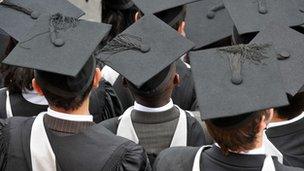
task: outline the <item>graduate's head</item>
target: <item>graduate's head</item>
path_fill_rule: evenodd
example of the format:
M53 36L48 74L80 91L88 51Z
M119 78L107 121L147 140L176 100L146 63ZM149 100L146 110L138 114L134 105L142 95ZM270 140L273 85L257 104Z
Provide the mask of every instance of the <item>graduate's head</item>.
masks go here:
M262 110L264 111L259 111L240 115L236 116L221 118L206 120L206 123L208 131L212 137L218 144L221 148L221 149L224 154L228 154L229 151L238 153L241 152L245 152L256 148L262 143L263 131L272 118L272 114L270 110Z
M138 87L131 82L126 79L124 79L124 85L129 88L129 89L132 93L134 96L136 101L146 106L153 107L155 107L168 103L172 94L174 87L180 83L179 75L176 72L176 67L174 63L173 63L156 75L143 84L142 86Z
M182 5L174 8L168 9L154 14L157 16L157 17L169 25L183 35L185 34L185 25L186 9L186 5ZM135 21L139 20L144 14L140 11L138 11L135 15Z
M134 21L134 16L138 10L137 8L131 0L115 0L117 1L109 0L103 0L102 3L102 22L105 23L111 24L112 26L111 30L107 38L108 41L115 37L116 35L120 33L136 21Z
M101 77L101 73L100 69L96 67L94 58L91 57L80 71L75 77L54 73L36 70L35 73L35 77L32 82L34 88L38 94L45 96L50 106L55 108L60 109L67 111L73 111L77 109L82 106L85 101L88 100L88 96L92 88L92 87L97 88L99 84Z
M295 117L296 117L302 113L303 113L304 109L304 92L299 92L301 93L298 93L294 96L293 97L291 96L288 97L289 99L290 104L287 106L279 107L274 109L274 121L275 119L284 120L289 120L294 118Z

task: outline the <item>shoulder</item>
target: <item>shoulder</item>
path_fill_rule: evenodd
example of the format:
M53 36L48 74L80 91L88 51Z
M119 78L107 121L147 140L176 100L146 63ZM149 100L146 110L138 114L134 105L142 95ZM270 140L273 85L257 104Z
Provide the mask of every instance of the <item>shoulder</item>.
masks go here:
M274 164L277 171L304 171L304 169L302 168L287 166L280 163L275 159L274 160Z
M173 170L175 171L192 170L192 167L194 159L196 154L199 149L199 147L172 147L161 152L156 159L153 167L155 171L168 171Z
M101 122L100 125L104 126L104 127L113 133L116 134L118 125L119 123L119 117L115 117L115 118L108 119L104 121Z

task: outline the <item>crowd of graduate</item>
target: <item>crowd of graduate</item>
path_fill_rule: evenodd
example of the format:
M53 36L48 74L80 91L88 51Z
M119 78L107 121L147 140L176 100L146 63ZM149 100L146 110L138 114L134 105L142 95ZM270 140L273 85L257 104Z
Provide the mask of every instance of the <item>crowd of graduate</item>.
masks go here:
M110 171L114 170L137 171L288 171L304 170L304 1L300 0L0 0L0 171Z

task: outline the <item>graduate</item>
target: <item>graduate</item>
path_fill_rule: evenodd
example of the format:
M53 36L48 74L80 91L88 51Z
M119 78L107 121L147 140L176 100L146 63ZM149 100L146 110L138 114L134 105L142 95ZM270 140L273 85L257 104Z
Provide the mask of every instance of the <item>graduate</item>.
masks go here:
M116 20L116 25L126 28L129 26L130 22L135 22L145 15L149 15L154 14L159 18L176 30L185 37L185 27L186 5L198 0L174 0L164 4L162 1L146 1L148 0L140 1L131 1L123 0L125 1L112 2L106 3L114 8L120 7L120 12L127 13L124 19ZM182 109L187 110L193 111L197 109L196 102L196 95L194 89L194 83L191 74L190 65L189 65L182 61L187 55L183 54L181 57L182 60L176 61L177 71L179 73L181 81L179 85L174 88L172 95L172 99L175 104L179 105ZM103 70L105 75L105 79L111 82L121 100L124 110L133 105L134 99L131 92L123 86L123 76L114 71L106 65ZM115 15L118 18L122 18L117 16L118 15L114 11L112 15L113 19ZM127 9L123 10L121 9L127 7L131 7ZM132 2L134 4L131 6Z
M46 110L48 104L46 99L42 96L40 96L33 90L31 82L34 76L34 73L32 69L25 68L0 64L0 72L3 78L5 88L0 90L0 118L6 118L14 116L34 116L41 112ZM36 19L31 17L30 12L22 12L22 10L26 10L37 9L36 13L41 14L47 12L55 13L60 12L77 18L83 14L82 11L70 3L64 0L53 1L47 0L16 1L12 2L7 0L0 4L0 12L1 16L10 16L0 22L1 27L9 33L8 37L8 42L4 41L2 45L5 47L0 46L0 51L6 51L1 57L1 61L7 56L20 40L22 36L29 27L33 25ZM104 80L102 80L99 87L90 93L91 102L90 105L90 112L93 116L94 122L98 123L106 119L121 115L123 111L119 100L117 97L115 92L110 84ZM13 26L18 20L17 27Z
M94 124L93 119L89 112L89 95L91 90L98 87L101 77L101 72L96 66L96 62L94 53L97 46L108 33L110 29L110 25L95 23L66 16L58 13L54 14L42 14L34 25L26 35L20 39L20 41L14 49L4 61L5 64L35 69L35 77L32 81L32 86L38 94L45 96L49 105L47 111L41 113L36 117L13 117L1 122L0 137L0 169L10 171L21 170L23 171L30 170L36 171L77 170L149 170L149 164L143 148L128 140L115 136L102 126Z
M255 41L245 45L232 46L193 52L191 54L191 61L196 90L198 94L198 100L201 111L201 118L206 121L207 129L216 142L211 146L204 146L200 148L182 147L171 148L164 151L157 158L154 165L154 170L159 171L169 171L190 170L197 171L201 170L232 171L245 170L256 171L274 171L301 170L303 169L290 167L283 165L283 156L279 150L269 141L265 133L265 130L272 117L272 107L280 107L288 104L286 92L282 79L276 57L274 46L267 44L262 41Z
M144 147L148 154L151 164L157 155L165 148L176 146L199 146L205 143L204 135L201 127L198 121L190 115L187 111L183 110L178 106L173 104L171 97L172 90L179 82L179 77L176 71L176 66L174 62L183 54L187 52L193 47L193 43L182 36L169 26L153 15L148 15L143 17L107 44L103 49L99 57L108 65L124 76L124 83L135 97L134 105L127 109L121 117L102 122L103 125L117 135L127 138Z

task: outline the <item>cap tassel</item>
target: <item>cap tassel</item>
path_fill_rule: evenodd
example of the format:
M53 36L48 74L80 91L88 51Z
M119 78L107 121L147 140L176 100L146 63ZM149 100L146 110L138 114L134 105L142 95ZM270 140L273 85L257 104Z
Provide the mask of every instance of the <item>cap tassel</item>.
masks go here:
M0 2L0 4L6 6L10 8L24 13L30 16L31 16L32 19L38 19L40 15L40 12L31 10L31 9L24 7L20 6L22 5L12 3L12 2L7 1L9 0L2 0L4 1Z
M266 0L258 0L258 10L260 14L267 14L268 12L266 5Z
M142 38L133 35L127 34L122 34L117 36L106 45L101 51L102 52L109 53L113 54L128 50L134 50L139 51L143 53L146 53L150 51L150 46L144 43Z
M228 54L228 58L231 72L231 82L236 85L242 84L243 80L241 75L242 65L244 62L248 61L255 64L262 64L264 59L268 58L268 56L265 56L265 50L271 45L267 44L260 44L262 45L256 44L248 44L250 45L239 44L241 45L231 46L217 49L221 52Z
M207 14L207 18L209 19L213 19L215 17L215 13L221 10L225 9L225 7L224 3L219 3L221 4L216 4L218 5L211 7L213 8L210 8Z

